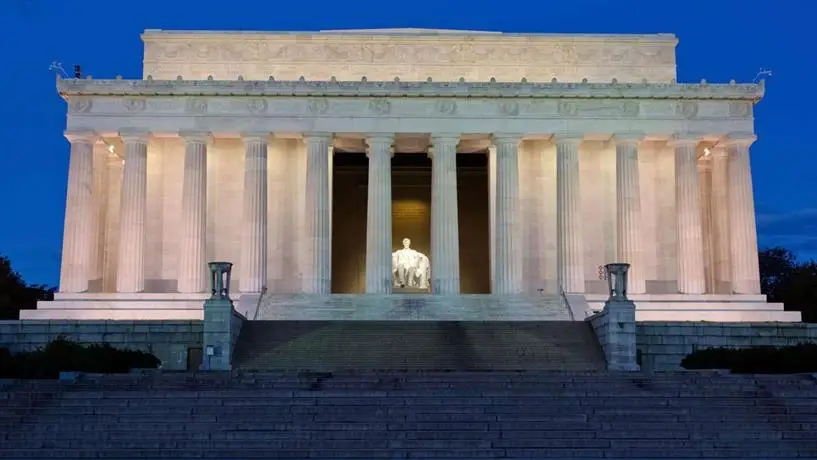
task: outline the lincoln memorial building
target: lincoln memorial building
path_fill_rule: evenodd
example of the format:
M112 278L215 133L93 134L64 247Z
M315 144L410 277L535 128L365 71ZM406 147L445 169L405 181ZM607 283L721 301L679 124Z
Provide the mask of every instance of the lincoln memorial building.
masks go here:
M146 30L142 79L59 78L56 86L67 104L66 137L71 149L60 284L56 298L22 314L23 319L202 319L202 300L210 295L208 261L233 261L232 292L238 306L249 319L295 317L294 311L375 315L399 301L450 306L451 312L481 311L469 319L563 310L576 321L600 309L609 292L603 265L614 262L630 263L629 290L639 320L800 321L800 314L767 302L760 289L750 155L754 134L753 106L764 96L764 83L677 83L674 35L562 35L411 29L301 32L187 32Z

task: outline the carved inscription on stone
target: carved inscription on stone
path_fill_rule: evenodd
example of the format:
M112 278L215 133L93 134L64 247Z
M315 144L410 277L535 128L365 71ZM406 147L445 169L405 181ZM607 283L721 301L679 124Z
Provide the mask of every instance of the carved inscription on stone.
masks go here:
M255 114L259 114L267 112L268 104L266 99L256 98L258 99L251 99L247 104L247 108L251 113Z

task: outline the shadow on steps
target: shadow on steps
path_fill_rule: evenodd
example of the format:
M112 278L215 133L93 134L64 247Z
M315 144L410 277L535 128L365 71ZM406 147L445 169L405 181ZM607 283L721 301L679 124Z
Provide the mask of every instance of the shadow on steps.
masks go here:
M542 370L573 371L602 371L606 368L604 357L590 325L584 322L548 322L362 321L249 321L244 324L234 355L234 368L261 370L304 370L327 371L350 369L412 370Z

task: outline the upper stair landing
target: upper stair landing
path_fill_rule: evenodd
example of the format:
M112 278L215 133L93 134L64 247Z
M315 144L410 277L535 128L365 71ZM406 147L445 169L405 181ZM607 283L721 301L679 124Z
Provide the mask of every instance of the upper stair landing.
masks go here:
M501 296L478 294L452 295L370 294L335 294L326 296L302 294L281 295L269 294L262 297L257 314L250 310L247 317L259 320L322 321L352 320L361 321L371 320L390 321L571 321L573 318L566 302L559 295L525 296Z

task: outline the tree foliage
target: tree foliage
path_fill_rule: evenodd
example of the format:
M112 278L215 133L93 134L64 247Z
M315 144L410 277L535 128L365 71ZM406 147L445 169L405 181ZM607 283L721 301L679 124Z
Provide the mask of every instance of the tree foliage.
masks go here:
M760 251L759 258L761 285L762 292L768 296L768 300L772 302L782 302L787 310L802 311L803 320L807 322L817 322L817 263L811 260L799 263L794 253L787 249L779 247L774 247Z
M32 309L36 308L37 301L44 300L53 300L53 295L57 288L40 285L27 284L23 279L21 275L12 268L11 261L7 257L0 255L0 320L18 319L20 309Z

